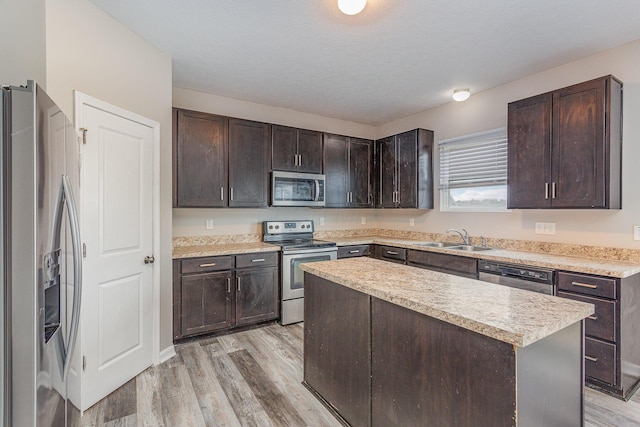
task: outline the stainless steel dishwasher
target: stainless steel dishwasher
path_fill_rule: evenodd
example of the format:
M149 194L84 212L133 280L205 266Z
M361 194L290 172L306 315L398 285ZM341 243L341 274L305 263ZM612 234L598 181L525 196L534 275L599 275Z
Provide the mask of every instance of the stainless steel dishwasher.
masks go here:
M480 260L478 264L479 280L516 288L552 295L556 294L555 290L554 271L542 268L490 261Z

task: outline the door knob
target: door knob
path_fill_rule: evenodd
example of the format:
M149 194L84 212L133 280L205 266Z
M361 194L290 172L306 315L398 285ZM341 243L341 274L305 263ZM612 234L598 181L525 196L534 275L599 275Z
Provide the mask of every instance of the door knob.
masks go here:
M154 256L145 256L144 261L145 264L151 264L155 262L155 260Z

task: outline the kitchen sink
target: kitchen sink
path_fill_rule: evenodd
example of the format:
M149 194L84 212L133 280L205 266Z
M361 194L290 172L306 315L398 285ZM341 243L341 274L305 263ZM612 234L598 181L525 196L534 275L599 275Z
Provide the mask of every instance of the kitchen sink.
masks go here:
M457 243L447 242L421 242L419 243L415 243L415 245L420 246L432 247L439 248L448 248L460 246L461 245Z
M446 249L450 249L457 250L472 252L475 252L492 250L494 248L480 246L470 245L457 245L455 246L451 246Z

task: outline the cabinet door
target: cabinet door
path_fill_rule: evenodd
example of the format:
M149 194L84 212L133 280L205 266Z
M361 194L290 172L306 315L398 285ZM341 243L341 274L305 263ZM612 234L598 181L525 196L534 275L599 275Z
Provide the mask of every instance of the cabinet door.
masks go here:
M236 270L236 326L244 325L277 318L279 314L278 273L278 269L274 267L246 270Z
M298 132L298 141L297 150L299 162L298 171L302 172L322 174L323 169L322 161L323 157L323 134L319 132L301 129Z
M347 207L348 180L348 170L349 166L348 157L349 138L344 136L325 134L324 147L324 168L326 177L325 186L325 207Z
M294 172L298 170L296 165L297 145L297 129L283 126L273 125L272 128L272 169L282 171L290 171Z
M508 208L547 208L551 206L551 123L551 113L552 99L551 94L547 93L508 104Z
M349 172L350 190L352 194L350 205L352 207L373 207L373 200L371 190L371 185L372 145L371 141L351 137L349 147Z
M556 208L575 208L606 207L605 194L605 124L604 113L605 79L599 79L564 88L553 93L553 149L552 180L555 185L555 196L552 200L552 206Z
M398 193L396 203L401 208L418 208L418 203L417 197L418 179L417 175L418 169L417 160L417 131L414 130L400 134L396 136L397 152L397 189Z
M268 207L268 188L270 167L269 163L270 155L270 135L271 129L269 124L237 119L229 119L229 207Z
M227 205L225 196L227 185L227 118L209 114L177 109L176 116L174 143L174 207L221 207Z
M396 164L395 141L395 137L388 137L377 141L378 171L377 170L378 180L378 207L388 208L395 207L396 175Z
M181 279L181 288L180 303L181 307L180 331L182 336L188 336L227 328L232 325L231 281L232 271L224 271L220 272L191 275L183 275Z

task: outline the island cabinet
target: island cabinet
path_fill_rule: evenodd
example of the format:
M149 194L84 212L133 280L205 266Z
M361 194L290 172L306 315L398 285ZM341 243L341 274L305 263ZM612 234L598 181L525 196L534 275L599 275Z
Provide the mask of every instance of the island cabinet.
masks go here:
M595 313L585 320L585 365L586 385L622 399L628 400L640 384L640 311L638 307L640 300L640 273L623 279L574 273L560 271L557 276L558 292L559 297L590 303L595 306Z
M376 141L376 182L377 194L376 207L383 208L408 208L433 209L433 168L432 164L433 144L433 131L418 129L406 132L381 139Z
M278 252L262 253L179 259L173 261L173 282L174 340L233 328L279 318L279 293Z
M325 187L325 207L338 208L374 208L372 184L373 141L340 135L324 134L324 172L326 176Z
M323 154L323 133L320 132L277 125L272 125L272 169L280 171L300 172L321 174L323 170L322 162Z
M508 196L507 203L509 208L599 208L620 209L621 203L622 83L612 75L600 78L514 102L508 104Z
M460 256L425 251L409 250L407 257L407 264L411 266L442 272L473 279L478 279L477 259Z
M174 162L173 207L267 207L270 164L270 145L271 125L269 124L174 108Z
M354 426L469 426L576 426L583 424L582 347L582 321L577 321L526 346L515 345L427 315L306 272L305 277L304 362L304 384L322 401L343 424ZM393 272L385 267L390 285L399 289ZM340 267L330 268L342 281ZM456 286L444 292L455 298ZM351 275L345 270L344 280L352 283ZM352 271L353 265L339 264Z

